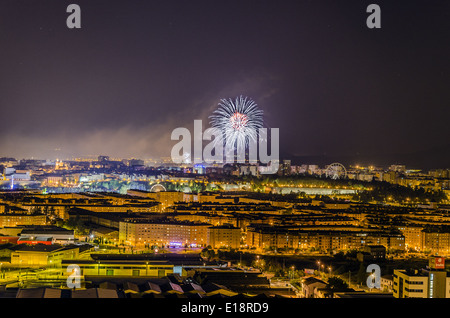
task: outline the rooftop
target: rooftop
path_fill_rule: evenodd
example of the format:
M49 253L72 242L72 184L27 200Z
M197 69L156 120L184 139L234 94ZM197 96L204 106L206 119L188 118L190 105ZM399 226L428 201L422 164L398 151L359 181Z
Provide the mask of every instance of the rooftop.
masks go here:
M62 234L73 235L74 231L59 227L53 226L34 226L26 228L25 228L21 231L21 235L26 234L34 234L38 235L39 234L47 234L45 235L54 234Z
M352 292L336 292L334 295L335 298L384 298L393 299L394 297L392 293L378 293L370 292L358 291L354 291Z
M58 244L49 245L41 244L30 245L22 244L21 244L14 247L14 251L19 252L42 252L47 253L59 250L68 250L76 248L79 248L79 246L71 244L72 245L67 245L63 246Z

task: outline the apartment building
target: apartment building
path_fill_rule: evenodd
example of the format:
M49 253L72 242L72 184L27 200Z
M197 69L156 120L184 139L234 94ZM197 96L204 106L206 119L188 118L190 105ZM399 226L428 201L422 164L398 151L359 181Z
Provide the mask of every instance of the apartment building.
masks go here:
M209 227L207 233L207 244L213 248L227 247L234 248L240 248L241 232L240 228L235 227L231 225L223 225L221 226L217 226Z
M175 191L167 191L151 192L136 190L128 190L127 193L132 196L141 197L152 198L160 203L159 207L160 211L165 211L169 207L174 205L175 203L184 201L184 193Z
M355 249L370 245L382 245L388 250L404 250L404 239L403 235L380 232L340 231L306 230L286 229L282 227L273 227L261 225L254 225L247 227L246 244L250 247L254 247L258 249L273 248L284 248L305 249L312 248L323 251Z
M414 249L418 251L422 250L422 237L423 239L422 232L423 226L417 225L403 225L398 227L398 228L404 236L405 238L405 247Z
M450 233L444 232L438 230L432 229L425 229L421 232L422 248L423 251L429 251L434 254L448 255L450 251Z
M24 225L45 225L47 221L46 215L42 214L36 214L14 213L9 213L7 214L0 214L0 227L14 227Z
M434 256L430 258L429 269L425 270L394 270L393 279L393 295L397 298L450 298L450 277L447 277L447 273L445 270L445 258L438 256Z
M119 242L133 246L140 247L144 247L147 245L170 246L174 247L195 246L206 246L207 242L207 229L212 225L203 223L179 222L169 220L159 221L153 221L146 219L130 219L119 223Z

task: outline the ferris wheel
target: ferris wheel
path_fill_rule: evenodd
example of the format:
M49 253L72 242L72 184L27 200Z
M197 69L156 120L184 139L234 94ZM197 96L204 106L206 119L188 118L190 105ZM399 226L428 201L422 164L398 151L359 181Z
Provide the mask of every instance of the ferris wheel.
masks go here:
M159 184L155 184L150 188L150 192L163 192L168 190L163 186L164 185L157 183Z
M338 163L333 163L327 166L325 173L327 178L330 178L335 180L339 179L343 179L347 177L347 173L346 169L342 164Z

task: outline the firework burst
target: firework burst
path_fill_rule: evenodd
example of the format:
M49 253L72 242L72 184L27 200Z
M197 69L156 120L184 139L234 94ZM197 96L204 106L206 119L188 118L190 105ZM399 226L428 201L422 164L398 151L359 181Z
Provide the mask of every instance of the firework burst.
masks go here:
M224 139L216 139L217 142L224 142L230 147L247 147L249 140L257 141L258 132L258 128L262 128L263 124L263 111L258 108L256 103L251 98L240 96L233 101L232 99L223 99L219 102L218 107L209 118L211 126L221 132Z

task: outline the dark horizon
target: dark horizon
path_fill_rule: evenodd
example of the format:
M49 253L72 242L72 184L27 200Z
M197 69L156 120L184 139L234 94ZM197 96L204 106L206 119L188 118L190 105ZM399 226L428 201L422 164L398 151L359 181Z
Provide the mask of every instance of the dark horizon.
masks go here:
M178 127L192 128L194 119L202 119L206 129L209 117L220 99L244 95L253 99L263 111L266 126L280 128L280 158L306 163L327 164L335 161L379 165L398 163L423 169L450 168L450 145L448 141L448 103L450 99L450 3L442 1L375 1L381 8L382 29L368 29L366 7L374 1L348 1L341 3L330 1L189 1L75 1L81 8L81 29L67 29L66 24L68 1L10 1L0 3L0 70L1 74L0 103L2 118L0 129L0 157L52 159L104 155L115 157L157 158L170 156L170 149L176 142L170 140L171 131Z

